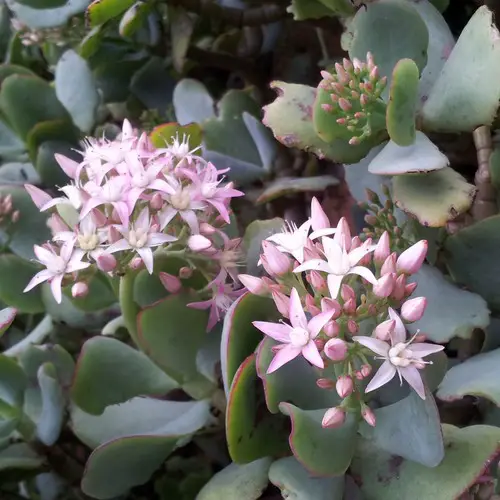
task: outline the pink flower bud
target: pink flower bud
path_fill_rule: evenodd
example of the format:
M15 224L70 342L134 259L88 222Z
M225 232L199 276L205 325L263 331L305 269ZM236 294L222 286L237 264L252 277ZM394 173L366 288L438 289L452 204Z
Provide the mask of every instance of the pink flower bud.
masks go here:
M340 82L345 84L349 81L349 77L343 66L338 63L335 63L335 68L338 78Z
M340 327L337 322L333 321L329 321L324 327L323 330L328 337L337 337L340 331Z
M349 71L353 69L353 65L351 61L349 59L345 58L343 58L343 66L346 71Z
M348 285L342 283L340 293L341 291L341 296L344 301L348 301L350 299L356 299L356 295L353 289L353 288Z
M42 190L30 184L25 184L24 186L26 190L30 196L34 204L40 209L46 204L52 200L52 197L46 193Z
M215 234L218 230L211 225L205 222L201 222L199 228L200 226L200 233L204 235L210 235L208 236Z
M332 78L332 76L328 71L322 70L321 69L320 73L323 79L327 80L331 80Z
M340 317L342 310L342 308L337 300L329 298L330 297L324 297L321 301L321 308L322 312L328 312L332 311L333 312L332 319L336 319Z
M396 324L395 320L387 320L377 325L373 332L374 337L380 340L386 341L390 339L390 337L394 331Z
M406 284L406 276L403 274L398 276L395 282L393 291L391 295L392 298L396 300L402 300L404 296Z
M358 237L360 236L355 236L352 238L351 245L351 250L353 250L360 247L362 243L360 238Z
M267 272L272 276L276 275L280 276L287 273L291 270L291 262L289 258L285 254L281 252L271 243L265 240L262 243L263 252L264 252L261 258L263 264Z
M89 291L89 288L87 284L83 282L78 282L73 285L71 289L71 293L73 298L82 298L87 296Z
M313 297L309 294L308 293L305 297L305 308L311 315L315 316L321 312L320 308L316 305Z
M321 107L325 112L330 113L334 111L333 105L327 103L323 103L322 102Z
M315 341L314 342L318 350L318 351L322 351L325 345L325 340L317 338L313 340Z
M387 258L390 254L390 243L388 231L384 231L377 244L373 254L374 261L378 264L383 264Z
M345 421L346 417L345 411L342 408L336 407L329 409L326 411L322 420L322 428L337 428L343 425Z
M412 283L410 283L405 286L405 297L409 297L416 289L418 285L418 283L414 282Z
M378 67L375 66L370 72L369 77L372 82L376 81L379 77L379 74Z
M51 232L55 235L60 232L69 231L69 229L65 222L63 220L59 215L54 213L50 217L47 222L47 224L51 230Z
M355 313L356 309L356 303L355 299L349 299L344 303L343 308L344 313L350 315Z
M351 319L349 319L347 323L347 327L349 332L352 334L354 334L358 332L359 330L359 326L357 322Z
M368 377L371 373L372 372L372 368L371 365L367 364L363 364L360 370L360 371L362 375L364 378Z
M122 237L121 233L117 230L115 226L111 225L108 229L108 240L110 243L114 243L120 240Z
M57 162L66 175L72 179L76 178L76 174L79 164L79 163L61 154L57 153L53 156Z
M346 99L344 98L339 98L338 104L341 109L345 112L349 111L352 107L351 103Z
M115 257L111 254L105 253L107 252L103 252L97 257L96 262L98 269L104 272L110 272L115 269L117 265L117 261Z
M402 272L406 274L414 274L419 270L423 263L427 254L428 244L426 240L420 240L402 253L397 260L396 267L398 272Z
M387 257L384 262L381 269L381 275L383 275L391 273L396 273L396 266L397 254L394 252Z
M190 267L184 266L185 267L181 267L179 271L179 277L182 279L188 279L192 276L193 272L193 271Z
M375 427L376 423L376 418L374 413L369 407L365 406L362 410L361 414L366 423L373 427Z
M151 209L155 210L159 210L163 207L164 201L160 193L156 192L152 197L150 201L150 205Z
M340 125L345 125L346 123L346 119L344 118L339 118L335 121Z
M262 295L268 293L268 288L264 281L260 278L251 275L245 274L239 274L238 278L242 284L246 287L249 292L256 295Z
M187 243L189 248L194 252L198 252L209 249L212 245L212 241L198 233L197 235L193 235L189 237Z
M353 391L354 386L352 378L346 375L342 375L337 379L336 386L336 390L338 394L342 399L350 395Z
M328 340L324 347L324 351L326 356L333 361L342 361L346 358L348 350L348 345L344 340L337 338L333 338Z
M142 259L139 257L134 257L129 264L129 267L134 270L138 270L144 267L144 263Z
M361 94L360 99L360 103L363 108L366 107L369 101L369 99L367 95L365 94Z
M290 298L282 293L278 291L272 290L272 297L274 301L277 308L281 315L287 318L289 317L289 308Z
M324 378L319 378L321 379L317 379L316 383L319 388L324 389L328 389L326 390L332 389L335 387L335 383L330 379Z
M319 202L316 197L313 197L311 204L311 221L313 230L325 229L331 227L330 222L320 203Z
M308 281L316 291L326 291L327 287L327 285L326 281L321 274L317 271L312 270L314 271L310 271L310 272L307 276Z
M160 272L159 277L161 282L167 291L173 294L178 293L182 287L182 283L178 277L165 272Z
M395 285L396 279L396 273L389 273L391 274L386 274L381 277L373 287L373 292L377 297L384 298L389 297L393 291Z
M402 305L401 310L401 317L407 321L412 322L420 320L424 314L427 303L427 299L424 297L418 297L408 300Z

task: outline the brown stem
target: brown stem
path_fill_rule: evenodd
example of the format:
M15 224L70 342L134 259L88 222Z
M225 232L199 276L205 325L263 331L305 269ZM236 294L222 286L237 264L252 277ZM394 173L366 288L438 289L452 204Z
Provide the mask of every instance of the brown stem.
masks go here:
M478 166L475 176L475 182L477 189L477 193L471 209L471 213L475 221L481 220L497 213L496 193L494 188L491 183L491 179L489 166L489 162L493 147L490 128L487 126L481 126L473 131L473 138L476 149Z
M217 4L212 0L163 0L167 3L183 7L187 10L203 16L211 17L216 20L235 27L250 26L258 26L275 22L284 18L288 15L285 6L273 4L250 8L242 9L221 6Z

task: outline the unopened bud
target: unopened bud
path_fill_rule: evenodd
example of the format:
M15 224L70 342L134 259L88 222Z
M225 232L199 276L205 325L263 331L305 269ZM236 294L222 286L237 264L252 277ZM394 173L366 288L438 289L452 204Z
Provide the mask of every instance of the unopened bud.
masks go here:
M397 274L393 273L383 275L380 279L378 279L377 283L373 285L373 292L377 297L384 298L389 297L393 292L396 280L396 275Z
M414 282L412 283L410 283L405 286L405 297L407 297L411 296L416 289L418 285L418 283Z
M341 296L344 301L348 301L350 299L356 299L356 295L352 287L348 285L344 284L341 285L341 291L340 289Z
M367 364L363 364L360 370L360 371L362 375L364 378L368 377L371 373L372 372L372 368L371 365Z
M266 271L272 276L276 275L280 276L287 273L291 270L291 260L285 254L280 251L271 243L265 240L262 242L263 254L261 260Z
M355 334L356 333L359 331L359 326L357 322L351 319L349 321L348 319L347 326L348 330L351 334Z
M335 383L330 379L324 378L319 378L321 379L317 379L316 383L319 388L329 390L334 388L335 387Z
M241 274L237 276L240 281L250 293L257 295L262 295L268 293L268 288L264 281L260 278L251 275L245 274Z
M17 223L19 220L20 215L20 211L18 210L16 210L12 213L11 218L11 222L13 223Z
M324 297L321 301L321 308L322 312L332 312L332 319L336 319L340 317L342 310L342 308L337 300L329 298L330 297Z
M97 268L104 272L110 272L115 269L117 265L117 261L115 257L111 254L105 253L107 252L102 252L96 259Z
M73 285L71 289L71 293L73 298L82 298L87 296L89 291L89 288L87 284L83 282L78 282Z
M189 248L194 252L200 252L209 249L212 245L211 240L200 234L196 234L198 235L193 235L189 237L187 243Z
M346 342L339 338L333 338L328 340L324 347L324 351L326 356L333 361L342 361L346 358L348 350L348 346Z
M413 245L402 253L397 260L396 267L398 272L402 272L406 274L413 274L417 272L421 267L425 259L427 253L428 245L427 240L421 240Z
M309 273L307 278L309 282L316 291L326 291L327 287L327 284L325 279L318 271L314 271L314 270Z
M418 297L408 300L402 305L401 310L401 315L404 320L411 322L418 321L423 317L427 303L427 299L424 297Z
M108 231L108 240L110 243L114 243L122 239L122 235L121 234L116 228L114 225L110 225Z
M387 257L384 262L381 269L381 275L389 274L392 273L396 273L396 266L397 254L393 253Z
M373 427L375 427L376 423L376 418L374 413L369 407L365 406L362 410L361 414L366 423Z
M351 110L352 106L350 102L346 99L344 98L340 98L338 102L339 107L345 112Z
M376 246L373 254L374 262L380 265L384 263L387 258L390 254L390 241L388 232L384 231L378 242Z
M365 94L361 94L360 99L360 103L363 108L367 106L369 101L369 99L367 95Z
M321 229L330 228L331 227L329 219L316 197L313 197L311 204L311 222L313 230L317 230Z
M393 290L391 297L396 300L401 300L404 298L406 283L406 276L403 274L398 276L395 282Z
M348 82L349 80L349 76L345 70L343 66L336 62L335 67L339 82L343 83L344 84Z
M337 337L340 331L340 327L337 322L333 321L329 321L324 327L323 330L328 337Z
M182 287L182 283L178 277L165 272L160 272L159 275L160 280L163 285L168 292L174 294L178 293Z
M279 291L273 290L272 293L272 297L274 301L277 308L281 315L287 318L289 317L289 310L290 298Z
M345 411L342 408L336 407L329 409L326 411L322 420L322 428L337 428L343 425L345 421L346 417Z
M138 270L145 266L143 260L139 257L134 257L129 264L129 267L134 270Z
M346 375L342 375L337 379L336 386L336 390L338 394L342 399L350 395L353 391L354 386L352 378Z
M349 299L344 303L343 308L344 313L348 315L354 314L356 310L356 300L354 299Z
M179 277L182 279L188 279L193 275L193 271L190 267L184 266L180 268L179 273Z
M320 308L316 306L314 299L309 293L305 297L305 307L308 312L312 315L315 316L321 312Z
M150 205L151 209L156 210L160 210L162 207L164 203L163 199L160 193L156 192L152 197L150 201Z
M330 113L334 111L333 105L327 103L323 103L322 105L321 103L321 108L326 112Z
M359 137L352 137L348 142L349 144L353 146L358 145L361 143Z

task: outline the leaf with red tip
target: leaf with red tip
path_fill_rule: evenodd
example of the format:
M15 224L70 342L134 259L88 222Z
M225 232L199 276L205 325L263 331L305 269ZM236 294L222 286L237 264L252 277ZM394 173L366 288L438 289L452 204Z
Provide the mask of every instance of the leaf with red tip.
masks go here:
M227 394L237 371L243 361L254 352L263 335L251 322L256 321L275 321L279 317L273 301L267 298L245 293L234 302L226 314L223 327L221 345L221 368L224 387Z
M17 309L10 307L0 310L0 338L10 326L14 320L17 313Z
M286 440L287 428L287 420L280 415L274 415L268 412L266 405L261 382L255 371L255 354L252 354L242 363L235 375L230 388L226 414L226 435L230 456L235 463L247 463L266 456L278 456L288 452L288 445Z
M358 418L352 414L347 414L345 423L341 427L332 429L324 429L321 424L326 409L318 410L303 410L289 403L281 403L279 407L281 412L291 418L292 429L289 439L290 446L295 457L311 474L322 476L343 475L349 466L356 447L358 423Z
M271 349L277 342L267 336L262 340L257 350L257 374L262 380L264 388L267 406L270 412L279 413L279 403L284 402L290 402L304 410L315 410L330 407L337 405L340 401L335 391L320 389L317 385L318 373L301 355L283 366L278 370L270 374L266 373L274 354Z
M381 499L388 500L399 500L409 498L448 500L457 498L476 482L499 452L500 431L498 427L479 425L460 429L450 425L442 424L445 447L445 457L437 467L430 468L380 450L373 441L360 440L351 468L354 477L359 479L358 483L363 494L367 500Z

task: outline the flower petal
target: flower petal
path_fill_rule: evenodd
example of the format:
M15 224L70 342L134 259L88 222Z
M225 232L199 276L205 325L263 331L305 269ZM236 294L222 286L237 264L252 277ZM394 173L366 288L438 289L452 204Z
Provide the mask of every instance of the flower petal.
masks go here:
M289 315L290 321L293 327L299 327L307 329L307 322L304 310L301 303L299 295L296 289L294 287L291 292L290 298L289 309Z
M291 329L289 325L278 323L259 321L254 321L253 325L262 332L272 338L280 342L287 343L289 342L289 333Z
M307 261L302 264L293 270L297 273L309 270L313 270L327 272L331 272L331 269L327 262L319 259L314 259Z
M402 376L421 398L425 400L425 388L420 374L418 369L414 366L410 365L411 366L399 368L399 371Z
M397 371L395 367L388 361L385 361L381 366L372 379L368 385L365 390L366 393L375 390L389 382L395 375Z
M58 304L61 304L62 300L62 291L61 289L62 285L62 281L64 276L63 274L59 274L52 279L50 283L50 287L53 295L55 299Z
M363 266L356 266L351 268L349 272L346 274L356 274L362 277L366 280L372 284L377 284L377 280L375 276L373 275L372 271L367 268Z
M445 346L426 343L412 343L408 348L411 352L416 354L418 358L422 358L434 353L441 352Z
M301 352L305 359L306 359L313 365L318 367L322 369L324 368L324 363L316 345L313 341L309 341L307 345L303 347Z
M46 269L44 269L33 276L33 277L23 291L23 293L27 292L29 291L43 282L48 280L49 279L53 276L53 273L52 273Z
M295 358L301 353L302 349L299 347L295 347L290 344L286 344L285 346L278 351L271 362L267 371L268 374L274 372L288 362Z
M344 276L342 275L329 274L327 278L327 282L330 293L330 295L332 299L336 299L338 296Z
M129 243L126 239L122 239L110 245L107 249L106 248L107 253L112 253L120 251L132 249L131 245Z
M374 245L369 246L365 246L363 245L349 252L348 257L349 255L349 262L351 266L355 266L359 261L369 253L373 251L374 251L375 247Z
M380 356L386 357L391 346L386 342L372 337L364 336L354 336L353 340L366 347L372 351Z
M151 248L145 247L141 248L137 248L137 252L140 256L141 257L148 272L151 274L153 273L153 254Z
M308 324L307 328L311 336L311 338L315 338L326 324L331 318L333 316L334 310L323 312L318 314L311 319Z

